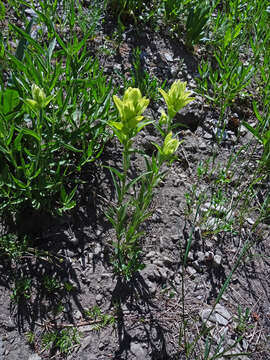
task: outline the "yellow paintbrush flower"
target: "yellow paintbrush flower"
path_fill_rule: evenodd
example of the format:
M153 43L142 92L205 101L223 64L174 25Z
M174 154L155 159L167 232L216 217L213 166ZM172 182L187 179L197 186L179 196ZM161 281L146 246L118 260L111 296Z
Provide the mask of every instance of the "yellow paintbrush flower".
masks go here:
M194 98L190 97L191 92L186 90L186 82L183 82L179 80L176 80L172 85L169 91L167 92L160 88L159 91L162 95L167 105L168 110L168 114L171 119L175 116L178 111L179 111L186 105L190 102L194 100Z
M149 103L149 99L142 96L141 91L137 88L133 88L129 87L125 92L122 101L118 96L114 95L113 99L119 113L120 118L120 122L111 121L109 124L114 130L116 134L121 142L125 141L125 139L130 139L134 136L146 125L153 121L141 121L145 118L142 115Z
M53 98L55 96L50 96L46 97L44 90L36 85L37 84L33 84L31 88L32 94L32 99L26 99L27 104L35 110L38 110L46 107Z

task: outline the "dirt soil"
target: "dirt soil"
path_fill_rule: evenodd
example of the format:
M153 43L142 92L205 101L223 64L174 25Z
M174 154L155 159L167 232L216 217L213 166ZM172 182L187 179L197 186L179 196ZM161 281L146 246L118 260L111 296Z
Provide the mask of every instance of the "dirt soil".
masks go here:
M252 116L241 105L227 114L228 125L222 142L218 144L215 134L218 130L218 112L206 104L203 98L196 95L196 100L184 109L176 120L186 125L178 135L184 141L178 152L179 159L168 170L168 174L156 190L152 207L153 214L144 226L145 235L142 239L142 260L145 266L130 283L125 283L113 275L110 259L115 235L104 214L109 201L113 201L115 197L110 174L98 164L86 170L85 174L88 184L80 189L78 195L78 208L63 217L55 219L30 213L22 215L21 226L23 232L32 234L33 246L44 252L36 257L30 250L17 264L4 257L0 259L0 360L63 359L65 355L44 349L41 338L46 331L77 328L80 334L80 344L74 344L73 352L67 355L67 359L94 360L122 359L163 360L185 359L183 346L184 338L179 335L186 321L185 338L192 342L201 329L202 321L216 299L247 241L252 244L233 274L229 285L212 316L211 329L214 348L223 336L223 348L233 344L239 335L244 334L235 351L249 354L236 356L236 359L269 359L270 313L270 258L269 225L261 223L252 231L252 226L256 220L256 211L251 208L258 201L255 197L249 211L241 215L234 209L227 220L235 219L233 231L217 230L218 216L205 217L203 207L207 207L214 189L212 180L218 172L198 178L197 167L215 154L214 168L225 166L232 154L236 154L242 146L250 141L251 137L241 125L236 131L229 124L233 113L237 112L239 119L254 122ZM103 28L89 46L89 51L99 57L107 75L116 77L116 70L128 77L131 70L131 54L136 45L143 49L145 70L170 84L176 79L185 80L190 91L194 89L199 53L187 51L179 40L175 40L146 28L139 35L131 28L126 29L122 42L119 48L105 37L109 30ZM228 205L234 198L236 190L241 191L251 175L261 150L258 146L255 154L244 152L237 157L232 172L236 180L229 182L227 189ZM19 278L32 278L32 290L29 298L16 302L11 300L14 274ZM150 154L153 150L151 141L160 142L160 136L151 125L137 136L136 145ZM121 153L117 141L113 140L105 148L102 163L121 167ZM101 315L87 316L86 311L96 306L113 322L103 325ZM183 272L183 257L190 234L193 234L187 267ZM159 107L164 105L161 101L150 106L147 115L159 119ZM206 337L201 338L192 359L200 359L203 353ZM142 171L144 163L138 155L134 160L134 173ZM44 289L44 279L55 279L55 288L50 291ZM246 325L241 326L240 308L243 316L248 307L250 315ZM186 202L187 194L193 194L195 198L189 210ZM203 199L197 218L196 207L202 193L208 196ZM267 185L260 190L261 197L268 190ZM27 341L32 332L36 341Z

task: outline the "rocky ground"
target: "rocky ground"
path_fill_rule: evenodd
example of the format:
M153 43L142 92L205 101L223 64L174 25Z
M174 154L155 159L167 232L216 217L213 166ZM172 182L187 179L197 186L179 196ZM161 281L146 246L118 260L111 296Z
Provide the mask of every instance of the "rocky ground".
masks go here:
M236 353L247 353L233 358L240 359L269 359L270 311L269 225L262 222L254 229L257 216L256 203L269 189L267 184L261 187L244 212L236 200L247 185L261 151L259 146L253 154L255 143L242 125L233 126L232 119L236 116L251 123L255 121L243 105L230 110L226 116L227 125L221 142L216 141L219 130L218 111L210 107L201 96L195 94L196 100L180 112L176 120L183 125L178 137L184 140L178 151L179 160L171 166L165 179L156 190L152 207L153 214L144 226L145 234L142 241L144 267L130 284L122 282L114 276L109 262L114 234L104 215L107 205L104 199L113 200L114 194L111 179L107 171L98 166L85 171L90 186L81 189L78 195L79 207L59 220L25 213L22 220L23 228L35 233L32 244L41 251L38 257L30 248L18 263L1 256L0 267L0 360L18 360L61 359L66 355L45 348L44 334L63 329L80 337L80 342L73 341L73 347L67 358L84 360L131 359L186 359L183 343L194 340L199 333L228 277L230 282L219 303L212 312L207 323L213 343L211 351L220 344L220 352L225 351L219 358L225 359ZM104 27L89 46L89 51L98 56L106 74L117 79L118 74L130 75L132 50L138 45L143 50L144 66L147 71L170 84L176 79L185 80L190 90L195 90L199 54L186 50L179 40L171 40L169 36L145 28L139 37L131 28L126 29L120 46L116 48L114 42L107 39L108 30ZM237 154L231 169L231 178L226 187L226 200L211 212L211 199L217 192L221 168L227 165L230 157ZM15 273L18 278L32 278L31 292L26 300L15 301L12 280ZM135 144L150 154L153 150L151 143L161 141L157 131L151 126L139 134ZM118 142L113 140L106 147L101 162L121 166ZM190 359L202 359L207 339L203 335ZM152 103L147 115L159 119L161 102ZM209 160L213 170L199 176L197 168ZM183 268L184 254L189 238L192 238L187 267ZM139 155L134 161L134 171L140 172L144 165ZM237 268L233 271L242 250L249 245ZM240 152L242 146L251 142L250 148ZM250 310L245 321L246 308ZM79 333L72 333L73 326ZM184 326L184 334L180 336Z

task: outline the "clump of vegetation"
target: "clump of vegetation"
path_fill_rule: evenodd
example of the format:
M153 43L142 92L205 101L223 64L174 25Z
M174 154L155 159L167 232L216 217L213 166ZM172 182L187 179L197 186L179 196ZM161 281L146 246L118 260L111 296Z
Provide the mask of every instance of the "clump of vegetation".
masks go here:
M270 13L268 0L203 0L156 0L151 2L140 0L121 0L93 1L85 7L82 3L71 1L40 1L37 9L35 2L11 0L0 1L0 215L14 222L16 227L0 230L0 258L12 268L11 302L18 307L31 301L37 281L48 299L61 292L70 295L75 289L69 281L48 274L35 281L23 266L29 259L39 259L50 264L62 265L63 260L47 251L37 251L34 240L21 235L15 224L30 208L60 216L72 209L76 212L77 198L82 184L87 183L84 171L108 169L113 182L115 197L104 202L108 205L104 212L115 232L109 259L118 278L127 283L144 267L143 225L152 215L151 207L155 192L168 173L168 167L176 161L181 147L175 119L181 110L200 95L205 103L218 114L213 131L215 145L207 159L197 164L190 190L186 192L186 219L192 226L181 255L182 271L181 313L179 336L179 347L187 359L215 359L231 356L230 351L238 345L251 328L249 308L244 311L239 307L235 325L236 341L229 347L221 340L215 342L207 322L228 287L234 273L255 242L247 240L238 254L230 272L216 297L209 318L197 327L198 332L191 342L187 336L190 324L187 320L185 289L188 262L196 227L201 228L203 237L223 234L240 235L250 211L256 215L250 231L254 231L261 222L269 223L270 211L269 177L270 173ZM107 18L112 17L116 28L118 49L125 38L126 32L133 28L139 33L141 27L146 26L178 41L197 59L198 70L193 98L186 81L161 79L146 70L142 48L138 46L131 50L130 79L123 84L116 81L111 73L105 73L98 59L90 50ZM59 329L48 329L43 333L42 344L45 349L67 354L80 344L77 327L68 327ZM122 157L121 167L106 166L103 162L103 152L108 140L115 138ZM141 133L148 129L161 135L160 142L151 144L154 149L150 155L134 144ZM96 331L117 321L114 316L103 314L99 307L95 307L85 312L86 319L96 321ZM218 159L229 131L236 137L226 163L220 164ZM166 106L156 120L144 114L153 104L161 106L164 99ZM139 175L134 176L132 167L135 156L141 156L144 161L144 168ZM244 127L250 135L250 143L238 145ZM10 12L24 25L13 24L5 25ZM37 340L34 332L28 331L28 343L35 344ZM57 315L63 313L63 304L58 300ZM236 111L239 115L236 120L231 114ZM179 294L174 290L171 297L176 298ZM183 163L189 164L183 152ZM199 348L203 338L204 349ZM251 115L245 116L247 108ZM241 166L244 160L248 166Z

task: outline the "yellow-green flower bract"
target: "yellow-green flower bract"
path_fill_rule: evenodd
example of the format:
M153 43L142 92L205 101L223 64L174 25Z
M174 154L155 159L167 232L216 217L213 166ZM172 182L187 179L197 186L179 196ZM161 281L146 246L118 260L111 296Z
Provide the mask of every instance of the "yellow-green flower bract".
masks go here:
M125 92L122 101L118 96L114 95L113 99L120 116L120 122L111 121L109 124L115 131L118 137L121 142L125 139L132 138L143 127L150 122L141 122L145 118L141 115L147 107L149 103L149 99L142 96L141 91L137 88L133 88L129 87Z
M191 92L186 90L186 82L183 82L179 80L176 80L172 85L169 91L167 92L160 88L159 87L159 91L162 95L167 105L168 110L168 114L172 119L175 115L179 111L186 105L190 102L194 100L194 98L190 97Z
M46 97L44 90L35 84L33 84L31 88L32 94L32 99L26 99L26 101L34 110L45 108L52 99L55 96L50 96Z
M128 129L137 127L138 122L140 122L143 118L142 114L147 107L149 103L149 99L143 96L138 88L133 88L129 87L125 92L122 100L115 95L113 97L114 102L119 112L121 121L123 125L123 127Z
M174 155L178 148L180 144L180 141L175 138L172 138L172 132L169 132L165 138L163 146L161 150L161 154L165 156L169 156Z

